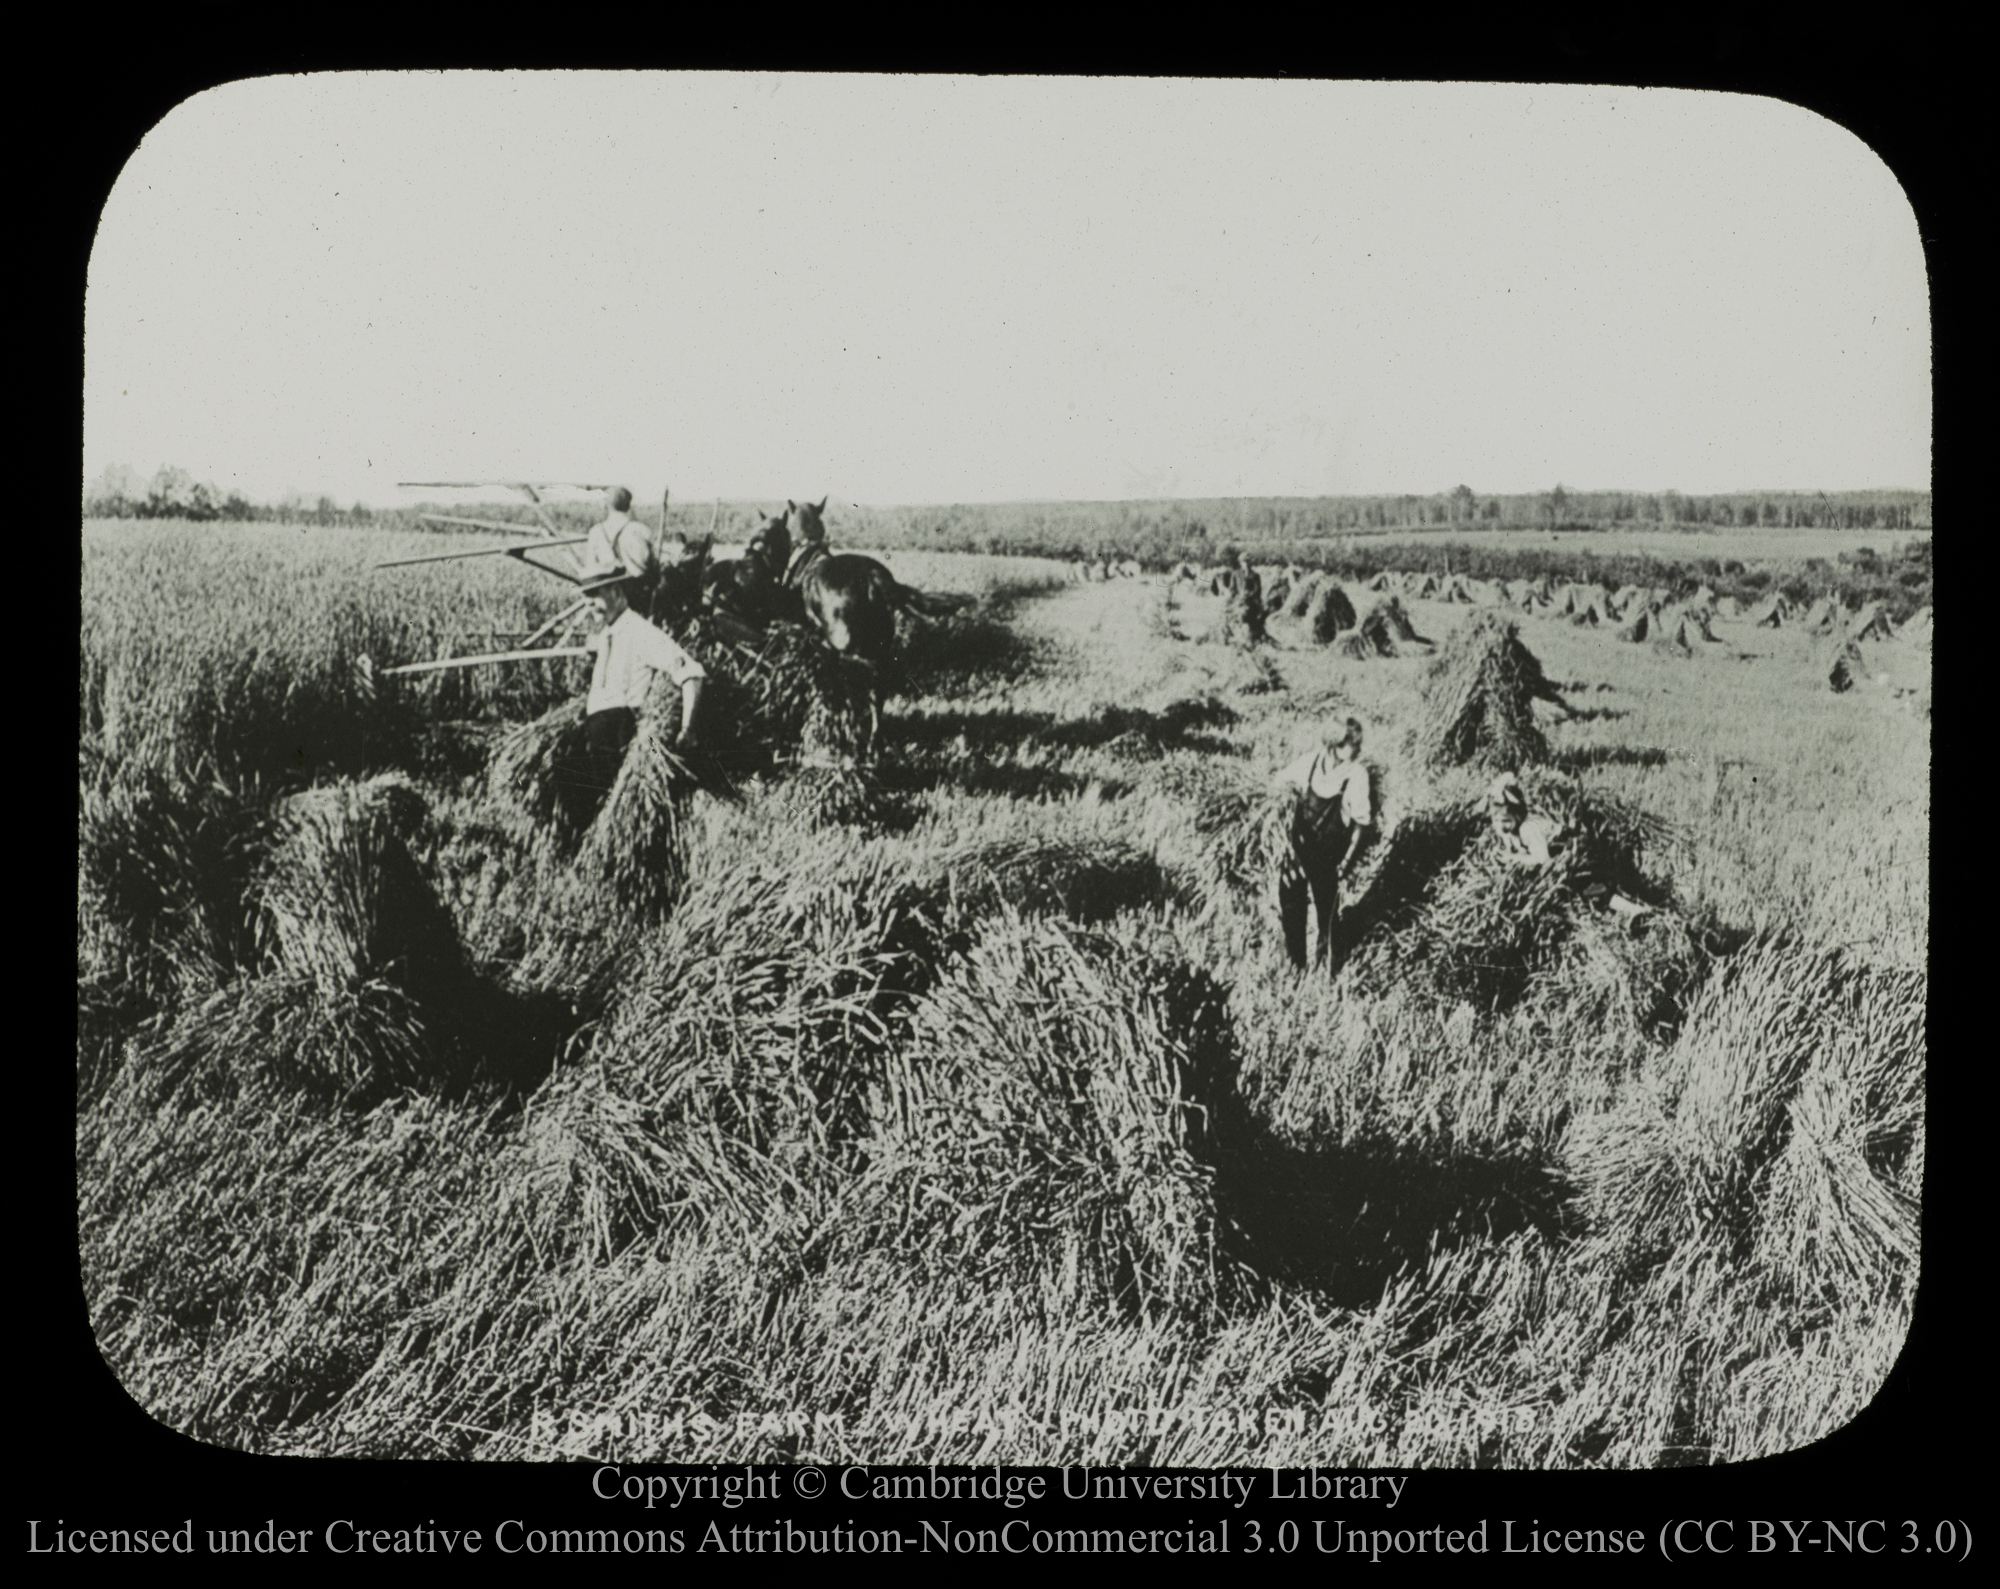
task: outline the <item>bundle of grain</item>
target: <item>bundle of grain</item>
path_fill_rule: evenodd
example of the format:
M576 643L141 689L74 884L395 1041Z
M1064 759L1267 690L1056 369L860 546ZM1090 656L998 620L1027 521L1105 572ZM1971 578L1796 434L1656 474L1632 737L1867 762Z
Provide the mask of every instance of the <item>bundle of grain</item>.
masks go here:
M1779 628L1792 614L1791 603L1780 593L1772 590L1750 609L1745 616L1749 622L1758 627Z
M1351 602L1337 580L1330 575L1324 578L1315 589L1304 615L1307 635L1317 644L1329 644L1344 630L1352 629L1356 625L1357 616Z
M879 1109L885 1069L941 971L971 942L975 923L1054 911L1106 918L1129 905L1173 897L1155 859L1119 844L991 843L940 856L866 846L830 834L784 855L705 871L649 946L646 962L631 975L598 1044L617 1091L652 1110L665 1127L713 1141L735 1160L775 1164L789 1185L822 1185L851 1162ZM698 1205L715 1192L705 1182L687 1188Z
M753 692L754 708L772 733L807 751L819 750L852 755L864 746L868 735L877 684L872 663L834 651L810 631L788 625L775 625L755 654L746 683Z
M1435 599L1454 604L1469 604L1472 600L1464 577L1456 574L1447 574L1439 583Z
M427 816L424 798L399 774L390 774L362 783L313 789L285 801L279 809L272 846L254 886L259 950L274 969L311 977L325 989L344 988L381 978L422 997L456 983L462 963L454 924L412 856L409 845Z
M1288 843L1294 800L1270 781L1231 760L1205 757L1197 760L1175 759L1162 763L1153 779L1162 792L1190 806L1201 866L1200 881L1211 904L1258 895L1268 888L1274 865Z
M1427 648L1434 646L1434 642L1418 634L1400 600L1392 595L1376 603L1371 610L1381 615L1392 637L1399 642L1420 645Z
M887 786L870 769L845 762L812 761L802 764L785 778L777 791L777 803L808 830L841 827L877 832L905 827L915 816L909 801Z
M1569 621L1574 627L1599 627L1605 620L1599 607L1585 600L1579 600L1569 615Z
M989 934L943 978L915 1014L909 1044L888 1057L881 1094L882 1139L828 1243L841 1251L891 1253L926 1272L970 1268L983 1285L1012 1288L1058 1281L1065 1305L1077 1299L1157 1317L1160 1309L1206 1317L1219 1283L1213 1163L1221 1134L1241 1114L1231 1087L1233 1061L1225 988L1186 962L1125 941L1051 922L1009 925Z
M1693 646L1684 630L1679 609L1667 608L1654 616L1650 628L1649 639L1654 648L1664 654L1684 659L1693 656Z
M1292 581L1288 574L1280 573L1266 584L1262 608L1267 616L1281 613L1291 593Z
M1914 644L1927 648L1931 646L1933 629L1933 615L1931 606L1927 605L1918 608L1902 626L1901 633L1904 639Z
M579 866L608 883L616 899L629 910L649 915L664 912L677 896L686 876L685 806L697 778L673 745L679 728L678 691L663 681L624 758L611 789L577 850Z
M1539 662L1520 640L1515 622L1496 612L1480 611L1449 636L1426 674L1423 714L1416 734L1421 758L1432 765L1490 764L1512 766L1545 758L1548 744L1533 720L1532 705L1537 698L1563 705L1560 693L1545 679Z
M700 619L684 629L681 643L702 662L709 676L703 695L704 742L726 760L756 761L788 756L799 748L836 754L855 754L866 744L878 680L874 664L833 651L815 634L793 624L777 623L752 643L734 642Z
M1822 597L1811 605L1800 625L1807 633L1819 636L1832 634L1843 625L1845 614L1839 604L1830 597Z
M1535 588L1532 581L1517 578L1506 583L1505 587L1506 597L1509 603L1518 608L1527 609L1536 598Z
M1343 975L1372 993L1416 982L1439 999L1467 999L1482 1007L1503 1009L1529 999L1642 1033L1675 1022L1705 962L1695 937L1674 907L1662 867L1676 844L1667 825L1623 801L1585 790L1564 777L1529 773L1524 779L1532 808L1547 818L1558 836L1548 865L1532 865L1493 838L1480 805L1463 802L1436 807L1405 820L1391 837L1374 887L1348 914L1355 940Z
M1379 606L1370 609L1353 630L1338 637L1336 644L1340 654L1351 659L1364 660L1380 657L1392 657L1398 654L1395 640L1383 610Z
M1742 607L1736 597L1726 595L1717 599L1714 610L1717 616L1731 620L1739 618L1742 614Z
M1618 614L1629 620L1634 615L1635 609L1644 605L1649 594L1645 587L1628 583L1617 591L1612 598L1612 604Z
M1816 1046L1789 1109L1790 1134L1769 1166L1755 1256L1802 1295L1822 1294L1831 1286L1850 1294L1907 1285L1917 1272L1923 1160L1926 978L1920 969L1863 966L1836 951L1822 959L1826 1015L1836 1030Z
M1193 582L1196 577L1194 568L1188 562L1182 561L1174 564L1169 577L1170 583L1178 583L1184 581Z
M239 1075L259 1074L308 1092L371 1100L401 1086L453 1086L468 1079L480 1056L460 1043L459 1019L475 986L450 915L408 848L426 815L422 797L397 775L369 781L315 789L285 801L276 818L272 847L253 888L264 974L228 989L172 1035L165 1048L165 1070L182 1075L199 1060L220 1059Z
M1529 581L1530 593L1533 600L1545 603L1551 599L1551 583L1546 575L1538 575Z
M311 974L280 971L231 983L153 1038L144 1054L144 1092L156 1106L191 1096L212 1100L274 1084L283 1090L367 1108L398 1089L435 1085L452 1064L414 998L392 982L375 978L347 986L329 986Z
M1711 609L1698 605L1691 604L1682 609L1681 616L1685 637L1691 644L1697 641L1713 644L1717 642L1711 626L1713 614Z
M1643 606L1637 608L1635 616L1628 622L1617 628L1616 639L1629 643L1638 643L1647 640L1650 627L1650 616Z
M1698 604L1704 607L1712 607L1716 599L1716 594L1712 586L1704 583L1697 587L1689 601L1693 604Z
M1191 903L1191 898L1154 853L1115 838L1065 839L1040 836L979 842L948 855L930 880L931 888L942 888L953 919L989 917L1009 912L1022 915L1061 915L1087 924L1107 921L1123 911Z
M1678 1251L1704 1247L1738 1263L1754 1259L1766 1274L1806 1291L1906 1284L1914 1272L1917 1250L1917 1164L1921 1160L1924 980L1920 973L1871 969L1844 953L1766 940L1734 955L1697 995L1666 1064L1646 1084L1630 1084L1609 1112L1580 1120L1570 1139L1571 1172L1607 1256L1628 1272L1641 1272Z
M115 777L100 767L80 780L78 838L79 923L103 928L97 936L105 977L134 989L149 1007L168 1007L212 989L227 972L250 956L251 941L245 897L254 865L261 815L252 791L240 793L215 782L184 789L155 772Z
M1861 651L1851 638L1841 637L1834 645L1822 663L1823 671L1831 689L1836 693L1844 693L1867 678L1866 667Z
M1260 576L1252 569L1246 568L1235 576L1226 599L1221 633L1225 643L1254 646L1267 640L1264 620L1265 610Z
M789 1190L781 1167L735 1143L668 1120L609 1086L603 1068L592 1066L555 1078L530 1104L521 1128L505 1206L495 1210L501 1243L517 1229L537 1256L578 1253L591 1263L610 1263L637 1241L691 1214L706 1221L725 1220L746 1232L767 1228L771 1210Z
M1662 651L1681 657L1691 656L1699 646L1714 644L1716 640L1704 612L1700 608L1670 607L1659 613L1652 629L1652 642Z
M1289 618L1303 618L1319 586L1332 577L1325 574L1311 574L1302 577L1293 584L1282 610L1283 615Z
M1411 583L1406 586L1407 593L1418 599L1432 599L1436 597L1440 587L1440 581L1436 575L1429 573L1419 573L1414 576Z
M1389 571L1385 570L1379 572L1366 582L1365 588L1373 592L1382 592L1390 589L1393 576Z
M780 856L737 857L733 866L702 870L649 943L646 960L631 973L596 1045L615 1089L674 1124L783 1163L799 1176L827 1166L855 1143L866 1119L866 1097L884 1050L947 953L943 890L920 890L877 846L859 850L846 835L828 832Z
M1882 605L1879 601L1869 601L1857 612L1847 628L1847 635L1850 640L1889 640L1894 638L1894 634Z
M488 784L495 797L519 811L566 850L572 846L594 817L602 792L592 787L585 727L585 700L579 696L512 730L502 740L489 766Z

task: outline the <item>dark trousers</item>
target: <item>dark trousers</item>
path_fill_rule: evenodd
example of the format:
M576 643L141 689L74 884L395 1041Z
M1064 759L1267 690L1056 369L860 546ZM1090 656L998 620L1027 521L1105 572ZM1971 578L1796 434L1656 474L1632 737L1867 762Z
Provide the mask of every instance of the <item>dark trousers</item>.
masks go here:
M615 708L590 714L586 717L586 772L590 789L599 801L608 795L615 782L627 751L636 734L637 715L631 708Z
M1318 855L1302 857L1294 855L1281 867L1278 882L1278 903L1287 949L1294 964L1304 969L1308 964L1307 935L1307 906L1309 898L1317 912L1319 925L1313 961L1322 966L1328 964L1338 908L1338 865Z

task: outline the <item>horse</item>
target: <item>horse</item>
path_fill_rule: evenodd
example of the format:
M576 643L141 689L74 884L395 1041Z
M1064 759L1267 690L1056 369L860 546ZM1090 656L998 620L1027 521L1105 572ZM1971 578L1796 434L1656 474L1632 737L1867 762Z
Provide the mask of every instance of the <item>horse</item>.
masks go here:
M700 607L712 543L712 536L689 541L676 536L664 541L654 567L636 582L632 604L641 616L667 629L678 630Z
M790 547L790 537L783 518L772 517L754 532L742 557L712 564L702 573L701 605L728 638L753 644L773 620L796 615L795 606L782 579Z
M879 729L883 674L898 658L897 614L907 610L929 617L944 617L972 603L972 595L932 595L901 584L883 563L859 554L834 554L826 548L823 515L826 497L819 504L788 502L783 522L789 537L795 524L799 552L785 575L785 585L796 601L800 614L834 652L868 665L870 712L869 745Z

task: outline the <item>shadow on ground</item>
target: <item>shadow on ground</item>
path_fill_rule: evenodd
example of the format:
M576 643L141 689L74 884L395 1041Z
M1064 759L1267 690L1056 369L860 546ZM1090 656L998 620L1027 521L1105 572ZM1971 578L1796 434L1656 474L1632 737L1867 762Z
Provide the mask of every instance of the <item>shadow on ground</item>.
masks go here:
M1551 764L1563 771L1570 772L1608 766L1654 767L1663 765L1673 759L1672 752L1657 747L1639 746L1600 746L1563 747L1552 754Z
M1249 1134L1227 1145L1216 1166L1215 1196L1224 1253L1265 1280L1312 1287L1342 1307L1371 1303L1397 1272L1422 1265L1436 1248L1469 1240L1496 1241L1529 1228L1561 1240L1577 1233L1564 1211L1569 1189L1552 1168L1527 1155L1496 1157L1428 1145L1362 1142L1322 1149L1293 1147L1266 1135Z
M1312 1288L1342 1307L1373 1302L1396 1273L1422 1265L1436 1249L1464 1241L1493 1241L1530 1228L1560 1240L1576 1235L1566 1181L1530 1150L1495 1154L1447 1143L1362 1140L1334 1146L1302 1145L1282 1140L1256 1117L1235 1086L1234 1028L1207 1007L1176 1018L1190 1059L1184 1086L1208 1125L1189 1146L1212 1170L1220 1255L1261 1281Z
M1237 746L1210 730L1235 724L1239 714L1211 696L1176 700L1157 711L1121 706L1103 707L1089 716L1058 717L1054 712L1011 710L928 710L894 719L887 733L906 750L919 753L964 741L969 750L1012 749L1027 745L1075 751L1113 745L1140 750L1147 758L1182 749L1218 754L1237 754Z
M900 760L880 767L875 778L883 793L906 800L947 789L970 795L1002 796L1015 800L1041 802L1077 797L1094 787L1101 798L1117 798L1130 791L1131 785L1120 781L1073 773L1060 768L991 761L976 756L955 758L933 757Z
M912 696L963 694L980 682L1014 682L1059 665L1059 646L1018 630L1010 622L1011 603L1001 603L936 622L904 621L898 630L902 638L899 657L891 675L894 691Z

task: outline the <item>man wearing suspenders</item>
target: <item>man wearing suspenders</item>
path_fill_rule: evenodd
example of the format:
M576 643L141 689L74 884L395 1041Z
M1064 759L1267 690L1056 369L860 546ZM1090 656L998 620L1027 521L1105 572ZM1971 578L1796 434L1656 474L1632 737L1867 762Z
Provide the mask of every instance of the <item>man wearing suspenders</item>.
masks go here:
M1314 963L1328 964L1334 923L1338 915L1338 880L1374 823L1368 767L1360 761L1362 729L1358 720L1348 717L1337 736L1330 725L1324 745L1291 763L1277 775L1279 787L1294 791L1295 800L1286 847L1279 859L1277 886L1279 911L1289 954L1297 967L1307 966L1306 906L1310 899L1319 921Z

